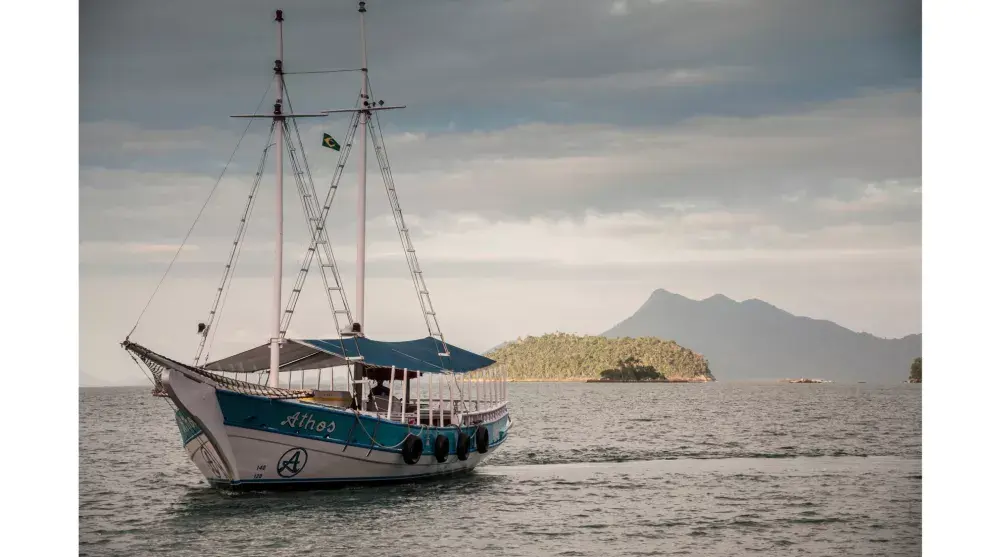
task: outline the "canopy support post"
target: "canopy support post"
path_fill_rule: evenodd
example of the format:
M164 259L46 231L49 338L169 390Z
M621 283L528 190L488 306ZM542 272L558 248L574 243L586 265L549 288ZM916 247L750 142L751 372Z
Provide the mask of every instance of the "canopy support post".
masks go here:
M422 374L418 374L416 379L416 425L419 426L421 425L421 380Z
M429 426L433 427L434 423L433 414L433 400L432 396L433 392L432 378L433 374L427 374L428 382L428 394Z
M393 400L392 392L394 388L395 373L396 369L394 365L391 368L389 384L389 392L387 401L388 403L388 407L386 413L386 420L391 420L392 412L392 398Z
M450 396L450 423L453 424L454 422L454 388L457 384L457 376L453 375L447 375L447 392Z
M359 400L361 409L366 411L366 399L364 385L365 376L363 363L355 362L353 366L354 371L353 388L354 386L355 395Z
M406 422L406 412L408 404L409 394L409 381L408 370L404 367L403 373L401 405L401 415L400 420L404 425Z
M443 382L444 378L441 373L438 377L438 397L439 401L438 405L439 415L439 426L442 427L444 426L444 409L443 405L444 401L443 396Z
M464 377L461 375L458 390L459 388L460 400L460 415L459 424L464 425L465 404L464 387ZM456 376L455 379L456 382Z

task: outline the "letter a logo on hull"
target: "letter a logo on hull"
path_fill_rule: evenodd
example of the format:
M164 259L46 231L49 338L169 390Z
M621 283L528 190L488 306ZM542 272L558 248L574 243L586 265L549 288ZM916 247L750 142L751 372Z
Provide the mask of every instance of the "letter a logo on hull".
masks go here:
M298 474L305 466L308 459L308 455L305 449L301 448L294 448L287 451L280 457L276 472L283 478L291 478Z

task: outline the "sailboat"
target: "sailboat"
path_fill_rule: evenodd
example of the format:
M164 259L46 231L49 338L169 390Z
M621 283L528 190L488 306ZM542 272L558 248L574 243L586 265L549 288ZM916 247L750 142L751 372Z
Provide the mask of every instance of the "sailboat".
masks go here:
M254 120L271 120L270 134L207 320L198 324L199 348L191 362L164 355L132 340L137 323L121 344L154 383L152 393L173 407L183 447L210 485L222 489L318 488L332 485L418 480L470 472L490 458L507 440L512 424L509 414L506 370L491 359L445 342L396 192L379 121L379 112L405 107L386 105L371 93L365 36L365 1L358 2L362 65L352 70L361 76L360 93L355 107L306 113L293 111L284 76L299 72L287 72L283 63L283 10L275 11L279 54L273 65L277 97L271 112L233 115ZM275 148L275 246L270 340L250 349L215 360L203 355L223 307L270 149ZM405 342L374 340L365 326L365 248L367 159L370 136L426 326L426 336ZM356 293L353 314L342 283L326 225L351 147L358 144ZM301 118L321 118L340 113L351 114L351 123L343 143L326 136L325 145L339 152L338 163L321 207L296 121ZM283 168L287 154L311 237L299 273L283 308ZM330 339L287 334L306 278L318 269L337 334ZM303 377L298 388L291 388L294 372Z

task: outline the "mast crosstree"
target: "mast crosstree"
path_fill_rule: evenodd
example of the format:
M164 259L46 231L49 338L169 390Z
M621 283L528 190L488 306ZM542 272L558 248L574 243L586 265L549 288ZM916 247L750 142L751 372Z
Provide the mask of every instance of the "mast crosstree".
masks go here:
M268 386L278 388L279 353L297 308L303 287L315 261L320 273L341 348L345 334L364 334L364 318L367 149L369 135L383 180L403 250L429 336L437 342L437 353L446 367L450 356L398 198L378 115L380 111L406 108L398 105L390 106L372 95L368 68L364 20L366 2L358 1L361 29L362 68L311 72L285 72L283 62L283 11L277 10L275 16L278 32L278 56L273 67L277 89L272 113L232 114L231 118L270 119L272 123L266 143L208 317L199 327L201 338L194 360L195 367L207 358L219 325L250 217L256 204L258 189L271 149L275 149L275 243L272 305L273 309ZM355 140L359 146L358 177L358 216L356 316L352 313L327 228L327 221ZM325 110L314 113L295 113L291 104L284 76L288 74L329 73L359 70L362 80L357 102L353 108ZM351 118L324 201L321 207L296 118L319 118L339 113L351 113ZM283 258L283 187L285 154L287 154L310 234L310 242L284 308L281 307ZM361 361L360 353L354 360Z
M370 127L372 139L392 211L401 242L429 335L438 341L438 354L443 358L449 358L449 352L437 319L436 313L412 240L408 226L405 221L396 190L383 138L380 132L380 124L377 117Z
M342 146L337 165L323 207L318 206L316 189L307 165L303 167L300 160L305 161L305 152L302 146L302 140L296 127L299 144L298 151L290 136L289 154L311 236L310 242L280 322L279 338L284 339L294 314L304 285L315 256L330 307L336 331L338 335L342 332L341 317L349 327L353 322L350 309L326 227L327 219L337 191L345 162L350 152L356 127L352 116L352 125Z

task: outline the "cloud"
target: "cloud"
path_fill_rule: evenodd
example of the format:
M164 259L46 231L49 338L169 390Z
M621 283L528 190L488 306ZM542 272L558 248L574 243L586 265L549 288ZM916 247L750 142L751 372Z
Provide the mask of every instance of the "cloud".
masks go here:
M700 117L674 126L629 129L595 124L527 124L504 130L457 132L398 132L388 137L392 166L406 218L416 239L465 234L462 244L427 245L420 257L438 254L484 253L485 239L505 234L541 239L546 246L570 232L588 248L597 245L614 262L624 257L643 260L632 243L645 234L668 239L666 244L645 246L646 250L731 248L779 242L798 249L805 234L861 220L875 226L920 220L920 168L916 151L920 150L919 94L912 90L894 90L820 104L798 113L746 118ZM82 240L159 243L180 240L216 181L204 174L87 168L81 174ZM195 260L224 259L254 176L233 172L225 177L190 240L207 248ZM371 174L369 238L383 254L395 253L395 229L377 177ZM353 162L345 173L328 230L339 247L353 243ZM266 245L273 220L268 200L272 177L264 177L247 235L252 245ZM304 251L308 235L290 185L286 193L286 237ZM318 187L324 192L337 157L317 150L310 157ZM534 241L527 241L512 246L537 258ZM151 132L148 141L175 142L168 132ZM304 137L316 137L320 127L303 128ZM623 232L616 240L605 240L614 229Z
M870 182L854 186L857 191L847 198L837 197L815 199L816 206L826 212L841 214L854 214L858 216L867 213L872 213L899 208L908 208L920 210L921 204L921 187L917 180L889 180L878 182Z
M526 124L503 130L463 132L397 132L386 136L392 168L401 198L409 212L428 215L436 210L531 215L554 211L581 213L588 209L612 212L635 206L716 199L724 206L739 207L797 195L828 199L843 180L874 182L911 179L920 175L920 93L911 89L877 92L812 106L801 112L748 118L701 117L673 126L634 129L596 124ZM115 206L154 211L164 207L166 199L194 204L204 197L215 178L202 174L147 173L99 168L82 171L83 200L105 212ZM321 189L327 184L337 158L311 147L310 161ZM236 172L225 177L224 190L245 193L254 177ZM345 172L340 203L346 206L354 171L353 160ZM245 148L239 156L241 172L256 165ZM318 136L322 127L304 128L304 138ZM379 187L372 161L371 194Z
M627 91L643 92L661 88L709 85L726 82L744 77L748 69L740 67L712 67L704 68L651 70L645 71L608 74L591 77L552 78L538 79L527 85L537 91L557 91L570 88L581 91L586 94L593 91L617 93Z
M84 156L107 153L121 153L130 155L149 156L177 151L201 152L205 150L223 149L225 145L233 145L237 139L235 134L208 126L199 126L177 130L164 130L144 129L132 122L98 121L83 123L80 130L81 144L81 151Z
M411 106L391 118L404 128L440 129L455 119L461 129L488 128L523 121L670 123L701 110L720 115L743 115L794 107L803 102L851 95L856 89L901 86L920 82L920 2L840 0L824 3L813 0L753 0L726 2L613 3L602 0L547 0L540 3L423 1L372 4L368 15L371 76L379 96ZM81 10L81 89L83 121L121 119L183 129L226 121L228 114L252 110L269 81L275 41L270 5L225 1L206 4L133 2L126 11L109 2L89 2ZM354 67L359 59L357 19L353 5L286 1L286 63L292 68ZM708 71L724 67L749 69L748 77L729 86L698 91L676 86L662 93L625 87L616 78L614 88L568 89L570 83L619 76ZM357 75L291 76L290 87L299 106L317 108L353 104L358 84ZM561 86L534 96L533 83L545 79ZM325 37L333 37L333 50L312 47ZM623 5L630 15L618 18L607 12Z
M460 345L480 350L515 336L558 329L594 334L627 316L658 286L698 298L720 292L737 299L761 297L789 310L882 334L914 333L920 328L921 146L920 1L733 0L729 1L565 0L514 2L373 2L368 15L371 77L375 96L409 108L380 115L402 206L445 328ZM223 0L203 3L94 0L81 8L80 257L83 368L90 374L126 374L118 345L208 197L244 127L227 116L275 102L270 80L274 40L271 6ZM268 134L264 122L251 127L195 228L143 326L168 354L192 354L198 340L193 329L211 303ZM369 322L377 337L418 337L421 321L373 155L368 194ZM216 351L233 351L266 337L271 280L274 219L270 159L245 236L228 307L226 338ZM286 67L291 71L355 66L359 56L354 4L286 1ZM353 106L357 91L357 73L288 76L292 103L302 111ZM328 226L347 288L353 291L355 178L353 158L347 163ZM309 161L322 196L336 167L336 153L317 149L322 132L346 136L346 118L300 122ZM286 181L285 278L288 285L309 242L292 179ZM299 315L298 330L331 334L319 295Z
M622 16L629 14L629 8L627 0L616 0L612 2L609 12L613 15Z

